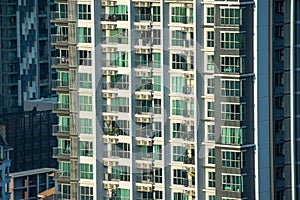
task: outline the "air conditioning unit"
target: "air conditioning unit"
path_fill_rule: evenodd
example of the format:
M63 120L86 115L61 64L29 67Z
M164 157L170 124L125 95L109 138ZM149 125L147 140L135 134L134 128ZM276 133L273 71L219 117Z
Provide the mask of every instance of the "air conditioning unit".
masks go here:
M186 6L189 8L193 8L193 4L187 4Z
M151 50L149 49L142 49L142 54L150 54L151 52Z
M103 142L106 144L110 142L110 139L108 138L103 138Z
M108 6L115 6L116 4L117 3L113 1L109 1L108 4Z
M137 145L139 146L143 146L143 140L137 140Z
M150 2L135 2L134 5L136 7L150 7L151 3L150 5Z
M101 3L102 6L108 6L108 2L104 0L102 0Z
M109 24L102 24L101 28L102 26L102 29L107 30L105 29L109 29Z
M142 123L143 122L143 118L140 117L136 117L136 122Z
M152 144L153 143L149 140L144 140L146 141L143 141L144 146L151 146Z
M110 164L112 166L117 166L118 165L118 161L111 161Z
M111 96L111 94L109 93L104 93L102 94L103 98L110 98Z
M190 196L194 196L195 195L195 191L191 190L185 190L185 193Z
M151 192L152 191L152 187L150 187L146 186L145 188L144 186L144 191L147 192Z
M137 100L141 100L142 99L142 95L141 94L137 94L135 95Z
M138 54L142 54L142 49L135 49L135 53Z
M137 163L136 166L137 168L142 169L143 168L143 164L141 163Z
M194 79L194 75L192 74L187 74L185 75L187 79Z
M117 189L118 187L118 185L114 184L112 185L112 189Z
M118 143L118 139L111 139L110 142L112 144L117 144Z
M142 122L146 123L150 123L151 121L151 119L149 118L143 118Z
M143 166L143 169L151 169L151 164L146 164L146 162Z
M104 182L104 189L110 189L110 184L105 184Z
M105 167L106 166L109 166L110 164L110 162L106 160L105 159L103 163Z
M138 191L142 192L143 190L143 186L138 186L136 187L137 191Z

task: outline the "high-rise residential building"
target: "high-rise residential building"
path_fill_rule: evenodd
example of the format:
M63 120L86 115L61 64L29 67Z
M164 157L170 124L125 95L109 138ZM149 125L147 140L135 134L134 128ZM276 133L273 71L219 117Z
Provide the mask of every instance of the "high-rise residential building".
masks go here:
M0 87L0 113L8 113L22 110L23 101L36 98L47 97L51 95L51 85L52 73L50 59L51 51L49 42L50 38L50 10L51 0L28 1L6 0L0 0Z
M58 139L58 172L56 176L58 196L63 199L169 199L179 200L204 199L210 200L267 199L299 199L299 133L298 84L298 42L300 3L293 0L149 0L55 0L56 10L52 13L55 32L51 37L52 44L56 49L52 59L52 66L58 73L53 90L58 94L58 102L55 110L59 123L54 132Z

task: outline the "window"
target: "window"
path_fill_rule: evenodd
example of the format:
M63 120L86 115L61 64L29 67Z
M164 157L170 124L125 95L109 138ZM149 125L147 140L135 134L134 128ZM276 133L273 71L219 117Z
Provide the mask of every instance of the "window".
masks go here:
M237 192L243 192L243 177L239 175L231 175L225 174L227 175L222 175L222 187L224 191Z
M222 151L222 165L223 167L234 168L242 168L243 166L243 154L242 152L228 151Z
M214 47L214 31L207 31L206 46L209 47Z
M188 200L189 198L188 194L181 193L175 192L173 193L174 197L174 200Z
M184 157L186 150L184 147L180 146L173 146L173 161L182 162L184 161Z
M92 88L92 74L84 73L79 73L79 87L82 88Z
M155 137L161 137L162 127L161 122L153 122L153 132Z
M79 130L80 134L92 134L93 132L92 123L92 119L84 118L80 118L79 121Z
M186 116L187 114L187 102L184 100L172 100L172 115Z
M210 141L214 141L215 139L215 125L213 124L208 124L207 127L207 140Z
M128 19L128 6L124 5L119 5L115 6L109 7L109 14L110 14L108 18L108 20L114 21L118 20L123 21L127 21Z
M111 179L119 180L124 181L130 181L130 167L128 166L112 166Z
M154 91L161 91L161 76L153 76L154 81L153 86Z
M111 83L107 83L105 87L105 89L114 88L126 90L129 89L129 77L128 75L120 74L118 75L113 76L109 77L111 78Z
M66 4L58 3L60 4L55 4L55 17L59 19L64 19L68 18L68 5Z
M221 64L220 62L221 72L224 73L229 73L236 74L243 73L244 71L244 57L240 57L226 56L221 56Z
M154 114L161 114L161 99L154 99Z
M155 168L154 171L154 178L155 180L154 179L155 183L162 183L162 168Z
M109 55L109 59L105 66L116 67L128 67L128 52L112 52L107 55Z
M208 197L210 198L207 200L216 200L216 196L214 195L209 195Z
M239 97L243 95L241 93L242 89L242 85L240 80L222 80L221 83L221 94L222 96L235 97Z
M124 112L128 113L129 111L129 98L123 97L119 97L117 98L112 98L111 101L111 110L114 111L120 112Z
M172 10L171 22L180 23L187 23L187 18L186 13L187 15L187 9L183 7L173 7L171 8Z
M224 25L241 25L242 23L242 10L239 8L221 8L221 24Z
M83 200L93 200L93 189L92 187L80 186L80 199Z
M92 111L92 97L90 96L79 96L79 101L80 99L79 106L80 107L79 110L82 111Z
M118 135L129 135L130 130L129 127L129 121L127 120L118 120L117 122L117 126L116 126L118 131Z
M78 57L79 65L87 66L91 66L92 64L92 55L91 51L83 50L79 50L78 53Z
M80 156L84 156L93 157L93 142L85 141L80 141Z
M187 83L187 81L185 77L172 77L172 92L176 92L183 93L185 90Z
M215 164L215 149L213 148L208 148L208 164Z
M214 64L215 66L214 59L214 55L207 55L207 71L212 72L214 72Z
M221 127L221 143L224 144L232 144L239 145L244 144L245 140L244 135L244 129L240 128L239 128Z
M161 43L161 31L158 29L152 29L152 44L155 45L160 45ZM161 54L159 53L152 53L155 54Z
M155 22L160 22L160 6L154 6L150 7L152 8L152 20Z
M85 179L93 179L93 165L87 164L80 164L80 178Z
M245 106L243 103L242 105L240 104L226 103L228 104L222 103L221 106L221 118L222 120L235 121L241 121L245 120Z
M128 189L118 189L117 192L117 197L123 200L130 200L130 190Z
M174 169L173 172L173 184L180 185L185 185L187 180L187 172L183 170L179 169Z
M245 40L244 35L243 33L235 32L221 32L221 48L224 49L244 49L245 45Z
M212 118L213 118L215 113L214 102L207 102L207 117Z
M156 200L163 200L164 199L163 192L161 191L154 191L154 196Z
M177 69L186 70L187 68L187 59L186 55L178 54L173 54L172 57L172 69Z
M173 138L184 138L187 132L187 125L185 124L177 123L173 123Z
M126 143L117 143L119 144L112 145L112 156L116 156L122 158L130 158L130 144Z
M214 82L214 78L208 78L207 81L207 94L214 94L214 84L215 86Z
M186 32L181 31L177 30L173 31L172 32L172 46L183 46L186 41Z
M78 19L83 20L90 20L91 18L91 6L86 4L78 4Z
M70 177L70 163L68 162L60 162L59 160L58 165L58 169L59 177Z
M91 43L91 28L83 27L79 27L78 30L78 42L81 43Z
M215 183L216 185L215 180L215 172L213 172L209 171L208 174L208 187L211 188L215 188Z
M207 7L206 10L206 22L208 23L212 23L213 25L214 21L214 7Z
M59 196L60 194L62 198L65 199L70 199L70 195L71 193L70 189L70 185L62 184L58 184L58 190Z
M161 54L159 53L153 53L153 67L156 68L160 68L161 66L160 67L161 63Z

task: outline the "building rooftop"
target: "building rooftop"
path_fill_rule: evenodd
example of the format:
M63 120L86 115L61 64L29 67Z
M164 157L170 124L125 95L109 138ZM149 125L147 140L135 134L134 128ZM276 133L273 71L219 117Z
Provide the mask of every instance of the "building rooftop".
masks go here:
M58 169L50 168L39 168L41 169L37 169L24 171L12 173L9 175L13 178L15 178L25 176L37 174L40 174L49 172L53 172L57 170Z

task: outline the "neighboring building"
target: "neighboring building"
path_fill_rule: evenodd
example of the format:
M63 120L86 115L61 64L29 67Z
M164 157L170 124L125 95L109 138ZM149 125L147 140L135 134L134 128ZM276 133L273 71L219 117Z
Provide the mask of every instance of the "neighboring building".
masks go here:
M8 0L0 0L0 113L10 113L22 110L23 101L35 98L47 97L51 96L51 85L52 73L50 59L51 51L49 42L50 38L50 10L51 0L26 1Z
M53 187L54 187L53 174L56 169L46 168L40 168L40 169L24 171L20 172L12 173L11 174L10 173L11 179L9 187L11 194L11 200L30 199L38 199L38 194Z
M10 180L9 174L10 172L10 151L13 149L9 147L5 139L5 136L2 130L0 130L0 199L5 200L9 200L10 198L10 194L8 188L9 188Z
M51 41L56 50L51 62L58 75L53 88L59 97L55 112L59 122L53 134L58 137L57 157L59 169L55 177L59 199L187 199L211 200L246 199L299 199L299 140L298 78L299 36L300 3L292 0L225 0L175 0L123 1L109 0L95 1L55 0L56 9L51 18L56 30Z
M52 126L56 127L55 125L57 122L56 116L52 112L52 110L40 111L32 110L30 111L26 111L14 113L8 115L4 114L0 115L0 125L5 127L6 136L8 143L15 149L11 153L11 172L17 172L47 167L53 168L57 168L57 163L56 159L53 159L53 147L55 147L57 143L57 139L52 136Z

